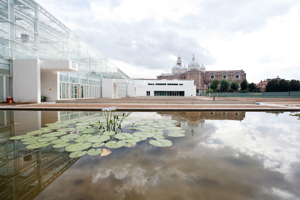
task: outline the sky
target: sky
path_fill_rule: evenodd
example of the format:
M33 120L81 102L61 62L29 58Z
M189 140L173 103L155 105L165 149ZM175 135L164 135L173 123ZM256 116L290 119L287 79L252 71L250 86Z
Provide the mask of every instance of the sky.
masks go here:
M242 69L246 72L248 81L257 83L261 80L278 76L287 80L294 79L300 80L300 0L186 0L182 1L174 0L166 0L162 1L154 0L53 0L35 0L42 6L73 31L80 37L132 78L154 78L162 73L171 73L171 69L176 63L178 55L181 56L183 64L188 65L194 54L196 61L205 66L207 71L222 70L238 70Z

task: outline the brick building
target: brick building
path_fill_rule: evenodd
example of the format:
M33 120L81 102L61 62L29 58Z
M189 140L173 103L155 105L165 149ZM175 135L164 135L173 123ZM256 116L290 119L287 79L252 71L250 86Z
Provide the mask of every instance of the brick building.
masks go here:
M172 73L162 73L161 75L157 76L157 79L162 79L171 80L175 79L182 80L180 79L194 80L195 82L197 93L204 93L206 89L208 89L210 83L215 79L221 80L226 78L229 82L236 81L240 84L242 80L246 79L246 73L242 70L230 70L210 71L206 71L206 67L202 64L201 67L197 61L196 63L194 56L193 57L187 68L186 67L182 67L181 59L180 55L177 60L177 64L172 68Z

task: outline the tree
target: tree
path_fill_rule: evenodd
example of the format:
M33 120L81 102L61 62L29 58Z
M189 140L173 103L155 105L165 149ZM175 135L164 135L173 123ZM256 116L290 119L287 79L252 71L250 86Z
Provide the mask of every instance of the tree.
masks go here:
M230 84L230 89L234 90L232 91L237 91L239 88L239 83L236 81L232 81Z
M255 92L257 89L256 84L254 84L253 82L248 85L249 89L249 92Z
M300 91L300 84L299 80L295 80L293 78L290 82L290 91Z
M276 79L272 79L274 80L269 81L266 86L266 92L278 92L279 90L279 84L277 80Z
M214 79L210 85L210 88L214 90L214 91L218 89L219 85L219 81L220 80L216 79L215 80Z
M281 79L279 82L279 91L283 92L286 91L290 91L290 83L284 79Z
M229 87L229 83L226 79L222 79L220 82L220 90L223 92L227 92Z
M209 90L208 88L205 92L206 93L214 93L214 90L212 89Z
M241 90L247 90L248 88L248 83L246 79L244 79L241 83Z

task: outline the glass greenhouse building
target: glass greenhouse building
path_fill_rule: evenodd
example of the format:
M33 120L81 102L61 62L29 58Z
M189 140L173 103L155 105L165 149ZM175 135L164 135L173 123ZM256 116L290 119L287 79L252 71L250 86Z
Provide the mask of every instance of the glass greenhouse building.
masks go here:
M21 95L22 91L36 87L33 92L38 102L40 102L40 96L44 95L51 96L51 92L58 94L53 96L52 100L76 98L93 98L102 97L102 79L124 79L124 82L120 83L117 88L119 96L127 96L126 87L134 82L123 72L108 60L86 43L73 32L37 3L32 0L0 0L0 101L6 101L8 95L19 99L21 98L16 96L26 96L27 94ZM55 74L55 78L46 78ZM57 81L52 84L52 80Z

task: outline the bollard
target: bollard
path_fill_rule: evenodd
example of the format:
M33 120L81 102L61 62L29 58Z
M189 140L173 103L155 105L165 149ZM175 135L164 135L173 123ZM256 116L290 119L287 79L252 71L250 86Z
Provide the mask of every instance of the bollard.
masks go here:
M215 95L213 98L213 101L215 101Z

